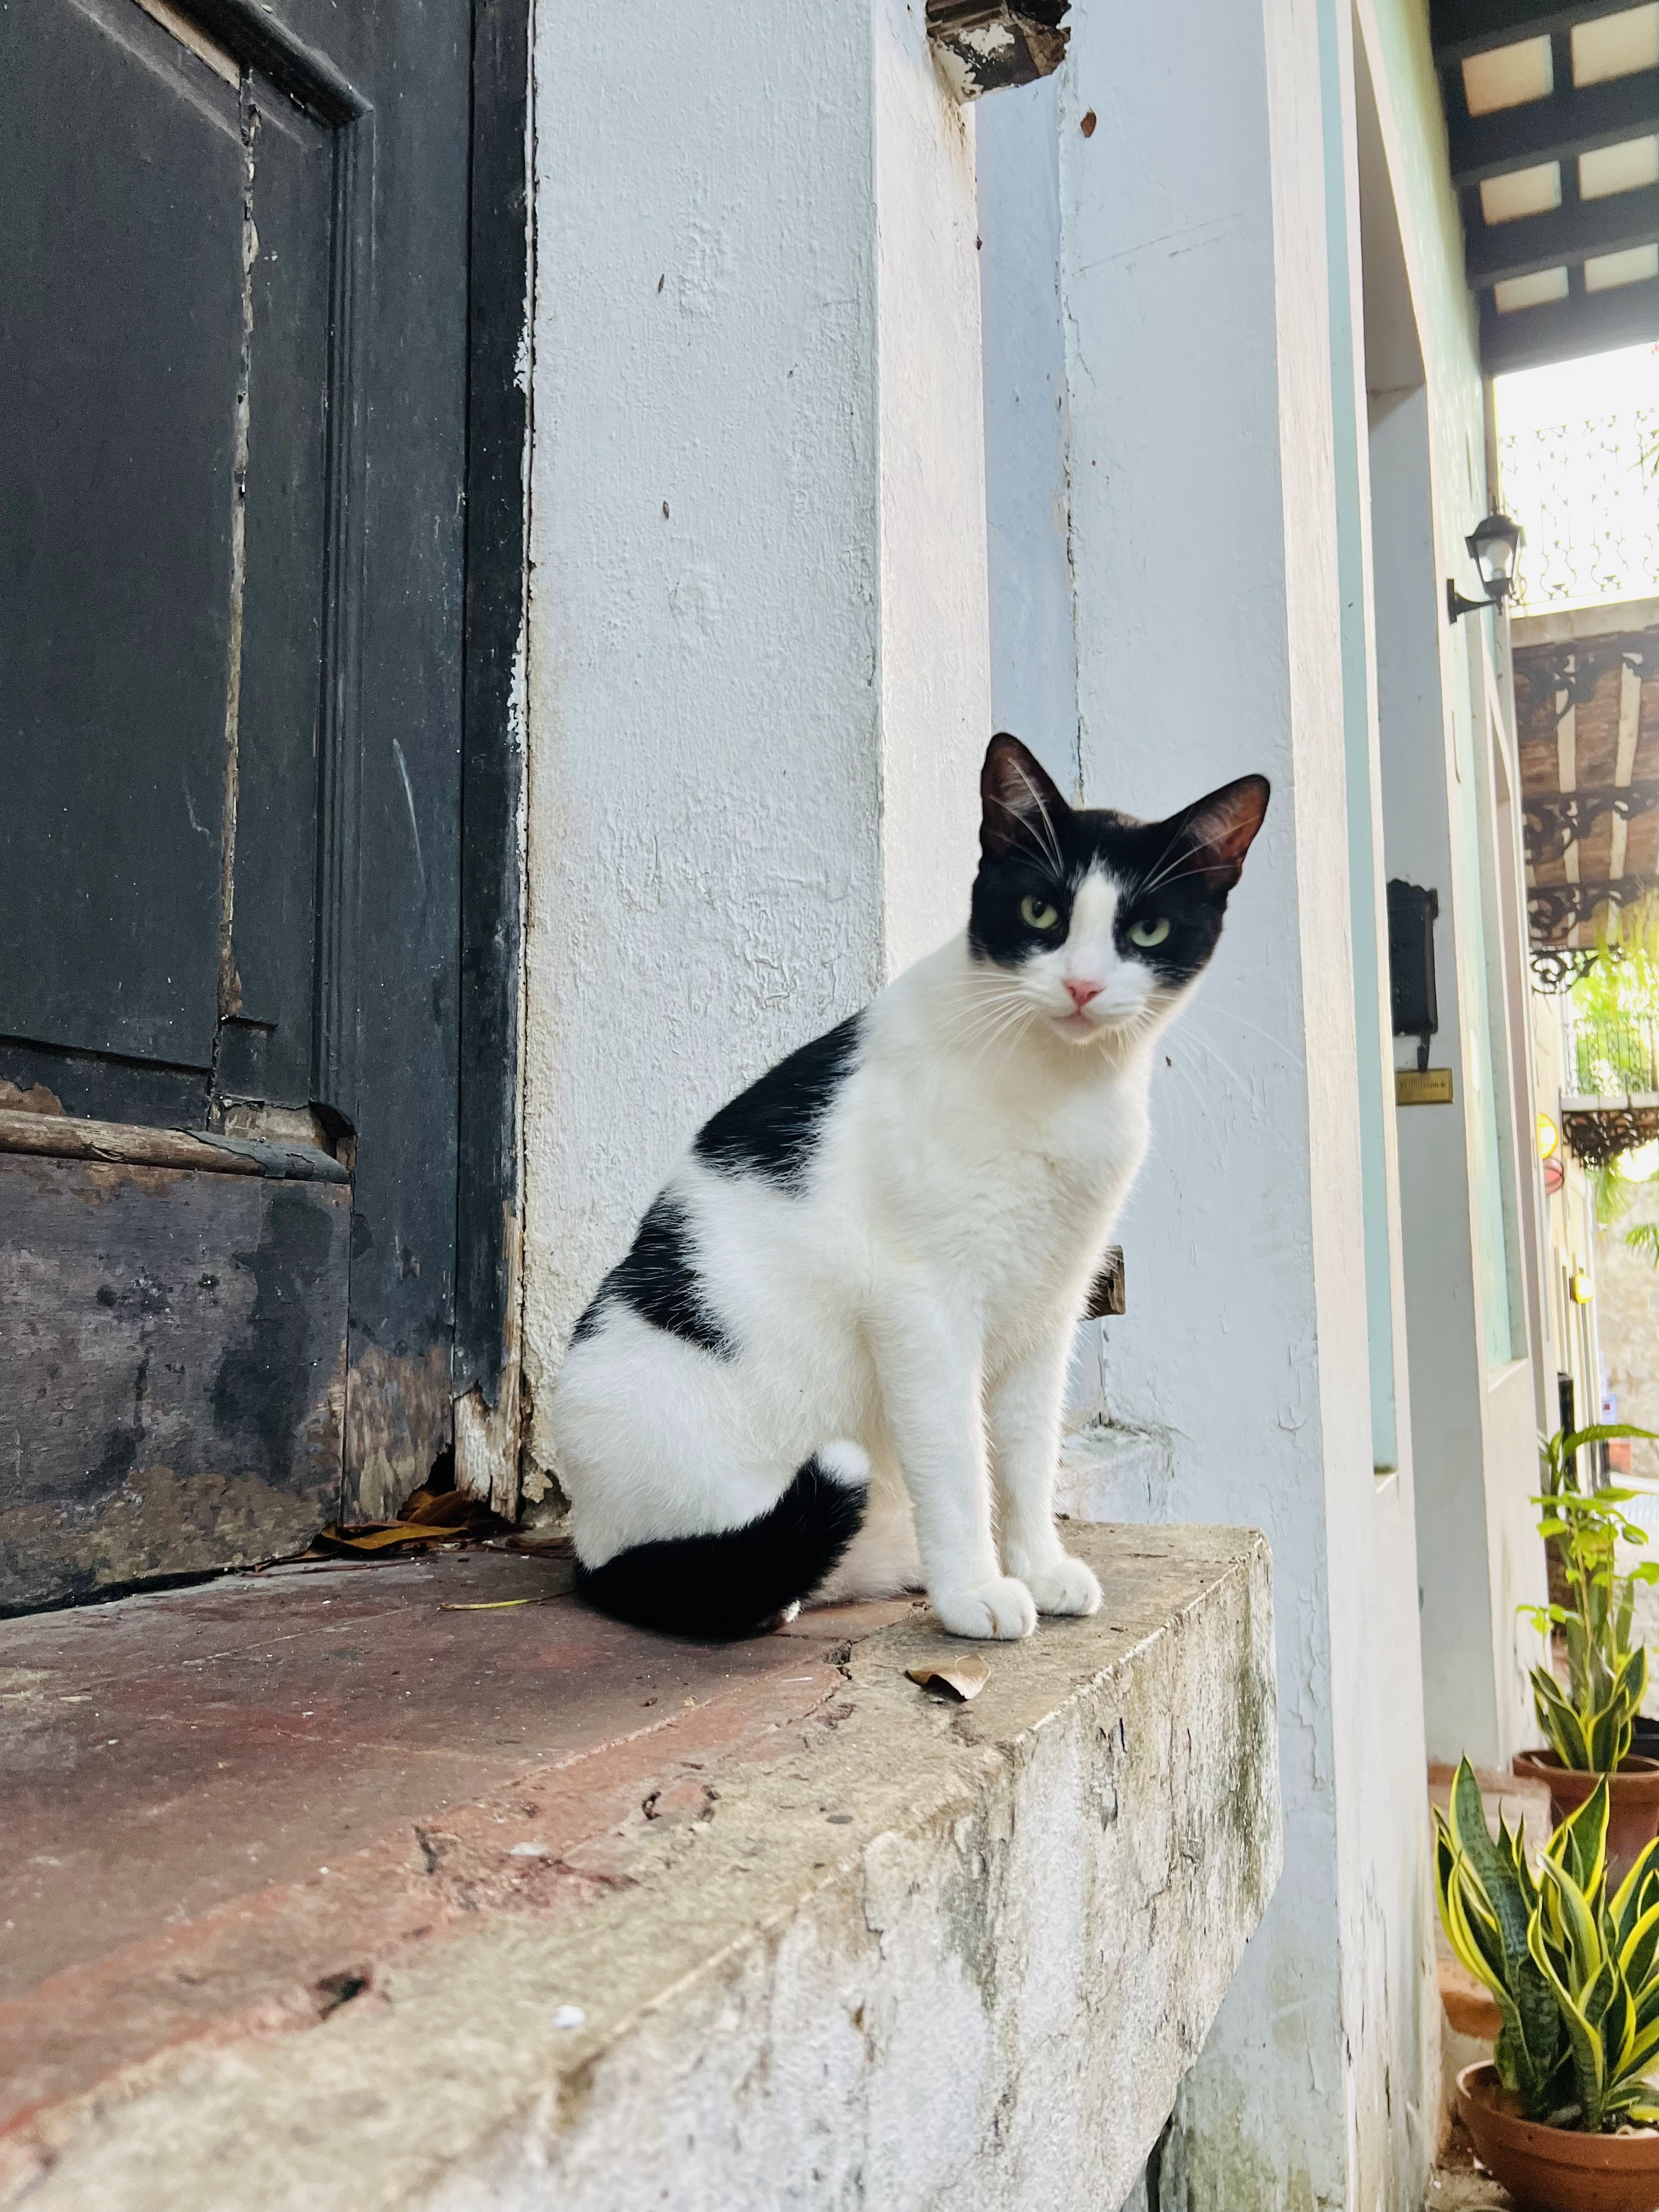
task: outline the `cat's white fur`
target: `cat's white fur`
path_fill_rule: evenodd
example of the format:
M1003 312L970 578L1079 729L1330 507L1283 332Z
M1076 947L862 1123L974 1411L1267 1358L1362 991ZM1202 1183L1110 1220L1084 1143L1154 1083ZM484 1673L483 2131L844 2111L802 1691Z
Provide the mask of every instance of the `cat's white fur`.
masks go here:
M889 1593L922 1581L944 1626L963 1637L1018 1638L1041 1613L1086 1613L1101 1602L1095 1576L1061 1548L1052 1504L1069 1348L1093 1275L1147 1146L1149 1079L1157 1034L1183 998L1113 942L1118 887L1097 866L1079 886L1065 942L1012 970L975 960L960 937L901 975L865 1012L857 1064L836 1091L799 1194L758 1176L723 1174L688 1152L665 1187L683 1207L708 1304L738 1348L728 1361L654 1328L620 1302L571 1350L554 1394L553 1426L579 1553L592 1567L639 1541L729 1530L768 1511L811 1455L833 1479L872 1484L865 1528L819 1598Z

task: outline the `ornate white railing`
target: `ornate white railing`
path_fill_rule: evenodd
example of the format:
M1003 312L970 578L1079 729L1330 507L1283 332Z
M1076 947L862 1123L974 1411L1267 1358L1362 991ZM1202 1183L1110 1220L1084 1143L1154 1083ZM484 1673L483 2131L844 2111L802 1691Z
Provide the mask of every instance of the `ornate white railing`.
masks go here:
M1637 410L1501 435L1499 460L1503 506L1527 530L1511 606L1525 613L1659 595L1659 408Z

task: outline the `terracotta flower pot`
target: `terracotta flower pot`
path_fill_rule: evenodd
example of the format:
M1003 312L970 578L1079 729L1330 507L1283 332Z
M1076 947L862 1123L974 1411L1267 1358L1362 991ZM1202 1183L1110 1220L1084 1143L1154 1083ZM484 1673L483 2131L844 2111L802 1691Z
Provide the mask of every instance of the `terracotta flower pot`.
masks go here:
M1659 2212L1659 2133L1589 2135L1524 2120L1515 2112L1492 2063L1483 2063L1464 2069L1457 2077L1458 2109L1479 2159L1511 2195L1519 2212Z
M1632 1755L1609 1778L1609 1814L1607 1847L1610 1871L1620 1880L1647 1843L1659 1832L1659 1760ZM1516 1754L1512 1765L1516 1775L1547 1785L1550 1790L1552 1822L1558 1825L1590 1796L1599 1778L1592 1773L1563 1767L1553 1751L1541 1750Z

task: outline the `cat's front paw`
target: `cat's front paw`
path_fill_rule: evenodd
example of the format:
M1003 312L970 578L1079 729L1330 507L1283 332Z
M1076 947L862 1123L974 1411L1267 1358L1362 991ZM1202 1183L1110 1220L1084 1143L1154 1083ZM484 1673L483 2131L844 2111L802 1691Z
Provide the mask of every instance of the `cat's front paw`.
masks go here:
M1038 1613L1054 1615L1081 1615L1096 1613L1102 1604L1102 1592L1096 1576L1082 1560L1064 1555L1054 1565L1028 1575L1026 1581Z
M1004 1577L959 1592L929 1595L933 1611L946 1632L959 1637L978 1639L1016 1640L1034 1632L1037 1608L1024 1583Z

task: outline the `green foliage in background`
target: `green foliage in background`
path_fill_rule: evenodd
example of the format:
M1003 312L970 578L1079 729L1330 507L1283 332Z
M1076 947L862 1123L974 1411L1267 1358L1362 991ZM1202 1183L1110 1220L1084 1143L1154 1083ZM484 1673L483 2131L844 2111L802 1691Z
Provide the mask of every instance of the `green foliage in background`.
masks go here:
M1598 1230L1609 1231L1632 1208L1639 1185L1624 1176L1622 1155L1587 1170L1595 1222Z
M1494 1995L1503 2022L1493 2056L1500 2078L1530 2119L1594 2133L1659 2122L1659 2094L1645 2077L1659 2057L1659 1841L1650 1843L1612 1899L1607 1895L1606 1838L1609 1790L1604 1778L1582 1807L1553 1832L1534 1878L1519 1832L1511 1834L1501 1816L1495 1841L1487 1829L1479 1784L1466 1758L1452 1785L1449 1817L1436 1811L1436 1879L1442 1923L1458 1960Z
M1608 937L1609 917L1604 911L1597 922L1597 957L1571 988L1573 1065L1565 1073L1565 1087L1593 1097L1646 1091L1655 1088L1659 1051L1659 900L1650 895L1617 914L1617 939ZM1604 1227L1615 1216L1601 1218Z

